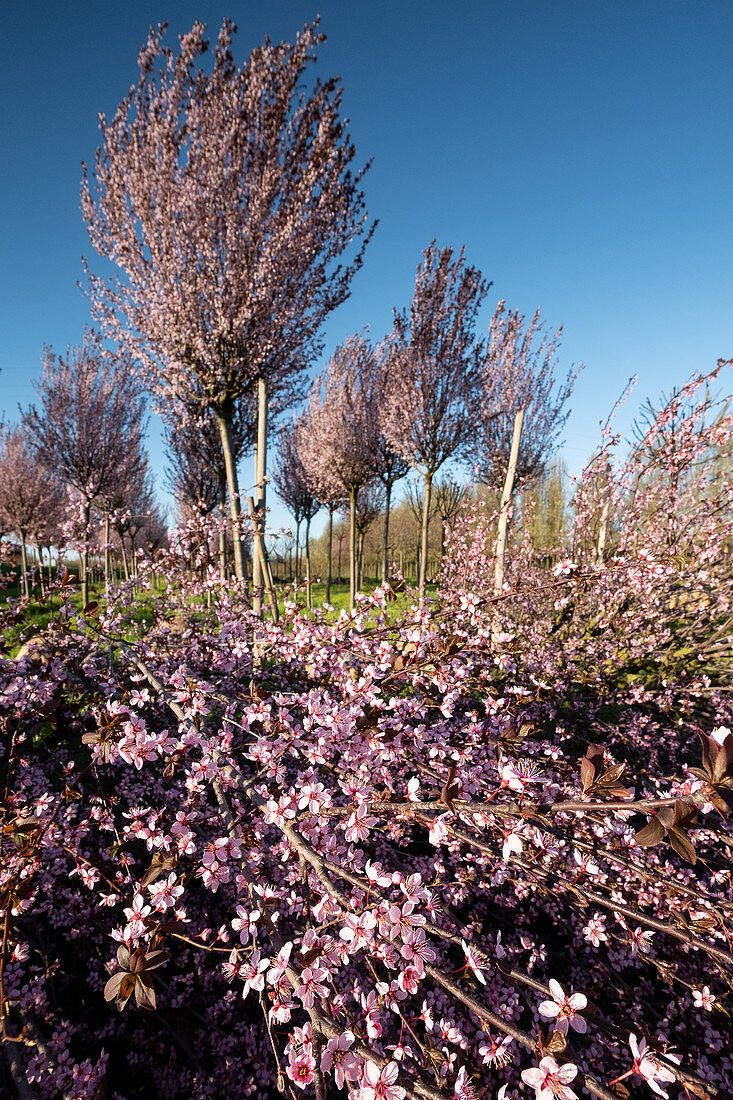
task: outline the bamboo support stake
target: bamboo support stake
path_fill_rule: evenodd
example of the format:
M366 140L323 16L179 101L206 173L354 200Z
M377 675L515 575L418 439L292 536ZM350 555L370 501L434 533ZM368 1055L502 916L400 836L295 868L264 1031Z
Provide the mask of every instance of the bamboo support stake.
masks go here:
M270 602L274 621L279 622L279 616L277 602L269 560L266 550L262 528L262 517L257 513L253 497L248 497L248 504L253 528L254 542L259 559L262 564L262 573L264 584L266 588Z
M501 501L499 519L495 566L494 585L494 596L502 595L504 576L504 569L509 513L517 465L521 433L525 410L518 411L515 417L510 455Z

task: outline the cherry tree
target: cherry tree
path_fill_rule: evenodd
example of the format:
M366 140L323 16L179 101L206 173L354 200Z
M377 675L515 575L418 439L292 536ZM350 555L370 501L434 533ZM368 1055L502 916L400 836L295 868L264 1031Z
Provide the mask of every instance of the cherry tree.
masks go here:
M120 485L132 480L139 474L144 455L145 405L140 386L126 354L106 352L97 333L86 331L82 348L70 348L65 356L56 355L49 347L44 349L44 368L42 378L35 386L39 401L24 413L24 426L40 460L57 474L78 496L81 503L82 533L81 563L82 597L84 603L88 602L88 541L93 503L113 496Z
M424 482L424 508L421 529L421 549L419 587L422 599L425 593L428 531L432 483L435 473L450 459L464 459L470 456L479 431L481 390L480 386L479 351L474 330L477 313L489 287L478 269L466 265L463 248L456 257L451 248L438 249L434 241L423 251L423 259L417 270L414 294L410 309L396 314L394 327L395 361L393 381L383 419L385 433L396 451L422 475Z
M333 561L334 514L344 502L344 490L328 461L327 457L316 448L309 445L312 417L318 422L319 406L311 393L311 400L295 423L294 429L299 459L302 463L308 486L314 497L328 512L327 537L327 561L325 591L325 603L330 605ZM340 541L339 543L339 572L340 568Z
M407 474L410 468L409 463L391 442L388 429L388 417L392 402L393 388L398 385L397 374L400 364L393 341L388 338L381 343L374 356L374 384L377 394L377 428L375 473L384 488L384 517L382 547L382 582L387 582L389 570L389 533L392 491L395 484Z
M315 380L308 405L308 431L300 433L300 453L306 471L314 471L316 481L321 470L324 482L338 486L338 491L349 500L350 534L350 605L353 610L358 583L356 514L359 492L374 479L377 450L377 392L374 387L373 349L364 334L354 334L337 347L323 374Z
M30 594L28 576L27 544L29 539L35 537L38 541L40 558L40 538L48 522L58 511L60 487L56 478L40 461L29 443L27 435L20 425L3 431L0 437L0 526L17 534L20 541L21 551L21 587L26 597Z
M445 548L445 537L447 528L452 524L459 514L468 497L468 491L465 485L459 484L451 475L447 474L434 483L435 507L441 521L441 544L440 551L442 559Z
M301 525L305 520L306 526L305 545L307 576L307 595L309 606L311 601L310 532L311 521L321 508L321 504L312 491L305 468L298 452L298 439L296 421L282 428L279 434L277 449L277 465L273 471L272 480L276 491L294 518L296 525L295 548L295 577L299 580L299 534Z
M417 534L415 552L416 572L419 576L419 565L422 554L422 528L425 512L425 493L419 482L409 478L404 488L403 504L406 504L414 520ZM437 492L431 495L431 500L427 517L428 541L429 546L430 525L437 510Z
M165 401L171 396L212 410L219 428L229 491L236 577L245 579L239 529L239 489L232 433L238 404L251 395L254 385L276 393L281 408L296 396L299 376L321 348L319 333L325 317L345 299L371 233L360 185L365 169L351 171L355 149L340 114L341 89L336 78L317 83L309 95L302 89L302 78L323 39L314 23L305 27L294 44L265 42L239 67L231 51L236 25L224 20L209 73L200 64L208 45L201 22L181 37L178 55L162 43L166 25L152 31L138 58L139 78L110 120L100 115L102 140L91 176L84 167L82 210L93 246L122 271L107 282L90 273L91 297L105 330L134 351L153 390ZM345 265L340 258L361 238L354 256Z
M210 515L218 507L221 511L219 530L219 569L222 579L227 577L227 532L224 524L227 500L227 475L223 457L219 427L213 413L204 407L177 402L160 407L166 422L166 436L169 458L168 479L181 514L192 511L196 514ZM239 406L233 418L231 436L233 457L236 469L246 448L252 444L254 423L249 409Z
M151 525L151 529L164 526L157 504L154 483L145 458L144 464L124 484L120 495L117 499L118 505L112 518L113 525L119 539L125 578L129 580L137 574L136 553L136 537L146 526ZM125 538L129 539L130 557L128 564L125 542Z
M556 448L570 412L567 404L582 367L571 368L563 382L557 379L557 353L562 333L562 327L553 335L546 333L538 309L529 322L517 311L508 311L505 302L500 301L490 322L488 336L482 348L480 366L482 383L481 426L478 469L481 480L492 481L504 474L507 467L516 415L523 410L523 428L518 456L517 475L524 478L541 474Z

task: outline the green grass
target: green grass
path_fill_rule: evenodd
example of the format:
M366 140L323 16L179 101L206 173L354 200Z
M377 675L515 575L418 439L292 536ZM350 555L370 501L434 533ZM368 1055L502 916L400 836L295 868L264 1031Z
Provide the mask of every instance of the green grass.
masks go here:
M331 594L330 603L336 609L334 614L344 610L349 611L349 583L331 583ZM391 621L401 618L412 603L414 598L406 593L401 593L395 601L387 602L387 617ZM312 607L320 610L325 600L325 583L319 582L311 585ZM298 587L295 599L299 609L305 611L307 607L306 585L302 582ZM371 578L365 580L361 590L364 594L370 594L381 581ZM279 612L284 613L283 585L276 584ZM437 590L437 585L427 585L427 597L432 597ZM286 586L288 600L294 597L292 586Z
M29 602L24 608L22 618L2 632L5 656L14 657L26 641L45 630L59 610L60 600L58 596L51 598L47 596L45 600L38 598ZM137 593L134 603L123 612L123 637L128 641L134 641L144 636L152 625L155 617L153 605L158 597L158 592L144 590ZM285 599L295 599L300 611L307 614L306 584L300 583L295 593L293 585L276 584L279 612L283 616ZM331 583L331 604L335 609L333 617L343 610L349 610L349 583ZM387 618L390 623L401 619L413 602L413 597L405 592L387 604ZM320 582L312 584L312 604L314 609L321 608L325 600L325 583ZM101 611L105 608L104 586L91 587L89 600L98 602ZM17 585L0 591L0 609L8 597L17 598ZM75 611L80 612L82 608L80 591L77 587L70 598ZM362 591L368 594L379 584L378 580L371 578L365 580ZM206 617L207 612L205 598L198 598L193 603L200 602L202 615ZM428 585L428 597L434 596L436 585ZM269 615L269 600L264 608Z

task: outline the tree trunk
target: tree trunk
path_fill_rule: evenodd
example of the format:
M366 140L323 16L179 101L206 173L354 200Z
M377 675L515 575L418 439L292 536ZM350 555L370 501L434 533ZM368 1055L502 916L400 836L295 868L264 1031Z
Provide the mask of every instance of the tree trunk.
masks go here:
M84 531L83 535L84 539L83 548L81 559L82 602L82 607L86 606L89 601L88 570L88 547L87 542L89 535L89 530L91 506L89 501L84 504Z
M497 597L503 591L505 556L507 537L509 510L514 485L524 413L521 409L515 417L510 455L500 506L495 564L494 593Z
M603 505L600 520L600 527L596 552L596 560L598 565L602 565L604 561L607 536L607 532L610 501L608 496Z
M105 592L108 598L111 582L111 552L110 541L111 537L110 522L110 516L108 512L105 516Z
M220 432L229 496L230 515L232 522L234 567L236 579L241 582L245 581L244 558L242 548L240 528L240 507L238 477L234 455L232 434L233 416L233 410L230 402L224 406L214 410Z
M299 551L299 533L302 520L297 518L296 523L295 554L295 580L297 584L300 580L300 567L301 565Z
M219 489L220 515L219 538L218 554L219 558L219 568L221 581L225 582L227 578L227 543L225 523L226 515L226 500L227 480L225 468L219 471L218 481Z
M389 528L390 514L391 494L393 483L390 479L385 482L385 510L383 536L382 571L382 583L387 583L389 572L388 556L389 552Z
M426 587L429 527L432 480L433 474L427 470L424 480L424 494L421 533L419 572L419 578L418 582L420 603L424 600Z
M266 509L266 466L267 444L267 382L262 376L258 380L258 402L257 445L255 453L255 507L263 539L256 539L253 548L253 610L261 615L264 598L265 580L265 567L262 558L262 548L264 544L264 536Z
M349 516L349 575L350 595L349 600L350 612L353 612L355 608L355 596L357 589L356 560L356 507L358 490L353 488L349 490L349 503L350 507Z
M21 578L19 587L26 599L29 598L28 569L26 540L25 531L19 531L21 543Z
M118 535L120 539L120 543L123 562L124 581L129 582L130 578L130 573L127 556L125 548L123 531L118 528Z
M309 515L306 520L305 546L306 566L306 585L307 605L309 609L312 609L311 567L310 554L310 529L311 519Z
M332 564L333 523L334 505L329 504L328 539L327 562L327 571L325 595L325 602L330 604L331 600Z
M360 590L364 586L364 552L365 532L360 532L358 536L357 569L357 585Z

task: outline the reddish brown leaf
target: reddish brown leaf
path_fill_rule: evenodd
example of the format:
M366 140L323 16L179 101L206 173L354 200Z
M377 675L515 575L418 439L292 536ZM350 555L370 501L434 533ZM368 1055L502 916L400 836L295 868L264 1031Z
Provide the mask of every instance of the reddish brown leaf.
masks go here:
M670 844L679 855L693 866L696 862L696 852L694 846L687 835L682 831L673 827L668 830L667 837Z
M664 838L666 830L657 817L653 816L647 825L635 834L635 841L641 846L653 846L661 842Z

